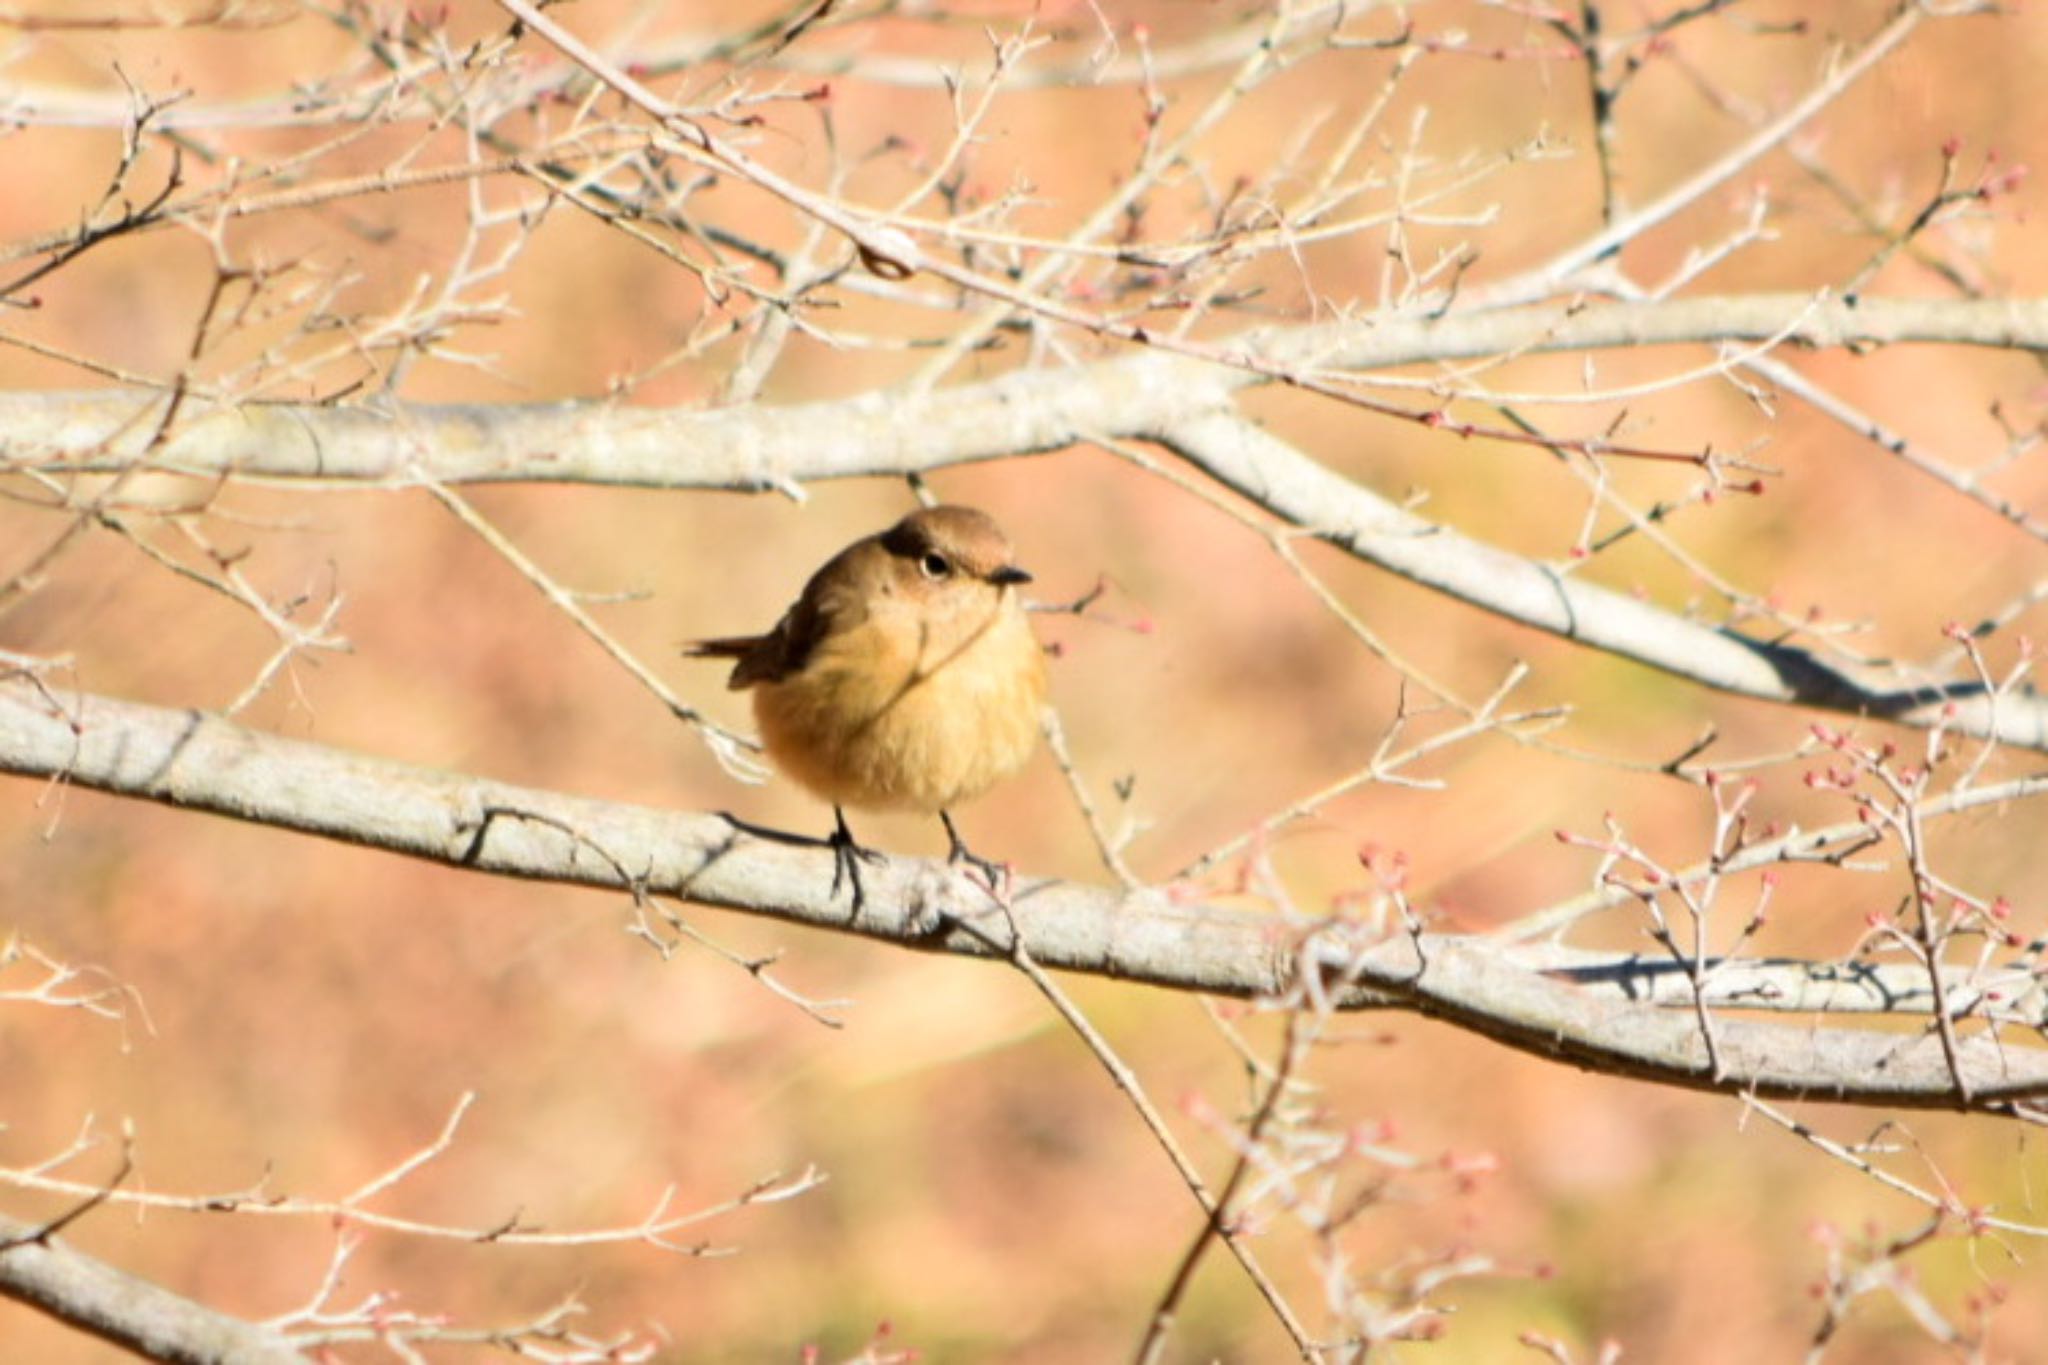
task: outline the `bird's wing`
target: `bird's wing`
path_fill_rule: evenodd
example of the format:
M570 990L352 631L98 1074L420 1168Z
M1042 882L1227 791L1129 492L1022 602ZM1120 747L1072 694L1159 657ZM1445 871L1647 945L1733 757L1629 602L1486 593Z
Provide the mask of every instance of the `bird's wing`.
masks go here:
M803 669L819 641L829 635L858 625L868 613L857 593L832 587L837 576L831 572L841 559L864 550L869 542L857 542L813 575L799 598L770 632L762 636L721 638L693 642L684 652L693 657L729 657L737 660L727 683L731 690L742 690L759 683L780 681Z

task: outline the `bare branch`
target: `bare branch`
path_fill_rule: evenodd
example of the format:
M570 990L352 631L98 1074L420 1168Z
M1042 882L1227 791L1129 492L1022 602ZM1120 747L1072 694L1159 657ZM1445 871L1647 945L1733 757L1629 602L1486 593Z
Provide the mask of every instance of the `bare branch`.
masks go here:
M772 407L677 411L587 401L518 405L393 404L378 409L262 403L212 410L188 397L188 417L154 454L153 467L176 472L349 483L567 482L648 487L765 490L813 480L927 471L964 462L1044 452L1096 437L1148 438L1192 410L1222 406L1239 387L1286 378L1298 365L1363 370L1496 355L1783 338L1790 344L1835 350L1920 342L2048 352L2048 299L1943 300L1861 297L1852 302L1806 294L1763 294L1640 302L1588 302L1306 327L1219 344L1213 350L1253 368L1230 369L1152 352L1067 370L1017 372L993 381L922 394ZM162 398L107 389L88 393L0 392L0 468L106 472L124 468L139 455L137 412Z
M33 686L0 682L0 769L277 826L495 874L630 891L618 869L640 867L644 890L918 948L981 957L1010 955L1006 927L991 923L986 891L946 864L891 857L863 874L867 899L857 923L830 890L834 853L810 841L756 837L724 816L675 813L525 789L261 734L205 715L81 695L61 711ZM1285 995L1306 960L1332 975L1340 1008L1402 1008L1443 1020L1523 1050L1601 1071L1693 1088L1907 1107L1955 1107L1959 1099L1938 1042L1930 1037L1792 1028L1728 1018L1716 1030L1721 1067L1710 1067L1695 1025L1680 1014L1594 998L1524 967L1478 940L1425 933L1388 940L1337 919L1289 926L1270 917L1181 904L1161 893L1130 894L1035 878L1021 882L1014 898L1023 950L1041 966L1247 998ZM1985 1038L1961 1040L1955 1065L1970 1079L1969 1108L2000 1115L2048 1092L2048 1055Z
M0 1292L125 1350L172 1365L307 1365L309 1359L279 1332L220 1313L78 1251L61 1241L37 1234L36 1227L0 1214Z

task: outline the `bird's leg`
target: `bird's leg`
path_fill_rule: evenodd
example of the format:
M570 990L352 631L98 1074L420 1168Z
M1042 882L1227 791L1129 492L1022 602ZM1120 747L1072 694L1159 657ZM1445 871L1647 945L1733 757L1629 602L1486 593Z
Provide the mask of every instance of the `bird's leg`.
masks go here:
M880 865L887 859L881 851L862 847L856 841L845 819L843 809L834 804L835 828L827 841L835 853L835 868L830 894L836 896L843 880L850 882L853 914L857 917L864 904L865 896L859 870L859 861L864 860Z
M1008 875L1008 865L985 858L970 850L958 832L948 812L942 809L939 813L949 838L948 864L964 861L981 870L992 890Z

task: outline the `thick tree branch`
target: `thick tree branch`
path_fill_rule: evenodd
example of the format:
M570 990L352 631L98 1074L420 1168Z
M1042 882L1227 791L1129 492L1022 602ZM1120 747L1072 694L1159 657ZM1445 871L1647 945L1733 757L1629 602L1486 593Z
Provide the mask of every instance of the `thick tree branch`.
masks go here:
M1099 436L1145 439L1195 410L1223 405L1238 388L1269 382L1274 369L1364 370L1509 354L1682 344L1783 341L1794 346L1837 348L1906 343L1954 344L2048 352L2048 300L1832 299L1807 293L1555 305L1434 317L1395 317L1248 334L1215 348L1254 367L1235 369L1151 350L1074 369L1019 371L991 381L919 394L879 392L846 400L771 407L677 410L583 401L517 405L393 404L371 408L262 403L210 409L188 395L185 419L149 452L150 467L203 475L382 483L523 481L766 490L820 479L895 474L1057 449ZM106 391L0 393L0 465L103 472L126 467L148 446L165 393Z
M308 1359L278 1332L221 1313L77 1251L33 1225L0 1215L0 1292L139 1356L171 1365L306 1365Z
M1182 419L1160 434L1161 443L1270 511L1367 561L1501 616L1725 692L1766 700L1884 719L1921 728L1943 727L2029 749L2048 749L2048 700L2030 692L1992 694L1979 679L1907 687L1856 675L1803 649L1756 639L1691 620L1616 590L1573 576L1556 566L1514 555L1407 512L1310 458L1286 442L1239 415L1221 412Z
M857 921L830 891L833 854L819 843L755 832L722 815L669 812L512 786L262 734L201 713L51 692L27 681L0 682L0 770L311 833L483 872L675 897L939 952L1008 959L1013 919L1030 958L1044 966L1222 995L1277 998L1307 987L1326 992L1338 1008L1404 1008L1585 1069L1720 1092L1813 1097L1900 1107L1962 1107L1949 1066L1931 1034L1806 1029L1728 1017L1716 1020L1717 1069L1691 1015L1564 984L1473 938L1431 934L1376 940L1342 920L1303 922L1182 904L1154 892L1127 893L1049 880L1020 879L1008 914L978 885L942 864L893 857L863 873L868 900ZM1960 1060L1972 1109L1998 1113L2048 1092L2048 1054L1981 1036L1964 1039Z

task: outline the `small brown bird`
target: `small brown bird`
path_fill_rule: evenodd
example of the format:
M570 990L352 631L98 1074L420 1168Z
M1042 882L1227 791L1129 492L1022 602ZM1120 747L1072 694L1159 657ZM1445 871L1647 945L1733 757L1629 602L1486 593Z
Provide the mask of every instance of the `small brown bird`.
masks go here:
M684 650L689 656L735 658L729 688L753 690L754 712L767 752L780 769L834 806L835 895L843 875L850 879L856 911L863 899L856 858L881 856L855 844L842 808L938 813L950 839L949 861L968 859L993 878L997 867L966 849L949 812L1020 769L1036 747L1047 686L1046 662L1014 589L1033 577L1015 564L1011 544L991 517L971 507L941 506L915 511L887 530L854 542L813 574L798 599L768 635L695 641Z

